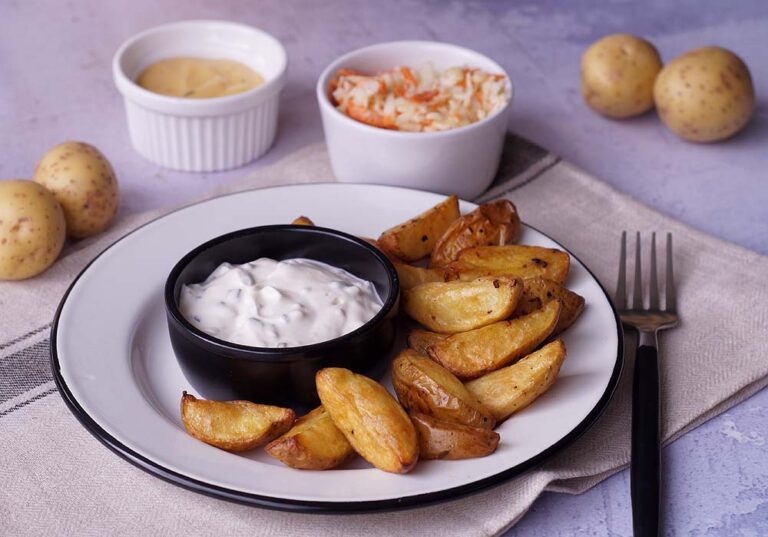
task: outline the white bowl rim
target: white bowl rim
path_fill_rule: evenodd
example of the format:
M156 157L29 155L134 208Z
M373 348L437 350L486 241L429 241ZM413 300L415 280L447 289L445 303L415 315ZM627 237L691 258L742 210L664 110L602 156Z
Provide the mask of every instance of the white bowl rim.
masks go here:
M196 19L173 22L152 27L135 34L122 43L113 57L112 65L114 81L121 94L130 100L137 100L143 105L154 109L187 114L197 112L203 115L210 115L212 110L218 107L232 108L246 103L252 104L254 99L265 98L282 89L287 69L287 53L281 42L271 34L256 27L231 21L207 19ZM147 37L171 30L185 27L198 28L207 26L216 26L243 30L267 39L272 42L278 52L277 60L278 74L258 86L244 92L226 96L200 99L193 99L163 95L153 92L141 87L123 71L121 63L124 55L134 45Z
M433 138L460 135L481 127L503 114L507 113L514 97L514 87L508 74L498 63L486 55L462 46L441 41L419 40L401 40L378 43L355 49L342 55L333 61L322 71L316 86L316 94L320 107L337 115L342 122L366 132L377 132L384 136L396 138ZM372 126L353 119L341 112L332 105L326 91L326 87L332 73L336 71L347 61L362 53L378 49L385 49L394 45L407 45L416 47L425 46L436 46L462 52L480 58L491 64L506 78L509 96L504 106L492 114L481 120L467 125L441 131L427 132L401 131L381 128Z

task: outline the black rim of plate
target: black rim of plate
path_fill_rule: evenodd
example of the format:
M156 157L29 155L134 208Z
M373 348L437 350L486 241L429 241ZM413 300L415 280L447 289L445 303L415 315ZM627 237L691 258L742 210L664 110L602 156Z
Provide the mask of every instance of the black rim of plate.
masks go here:
M205 200L167 213L142 225L128 233L107 247L89 262L74 280L65 293L55 313L50 336L50 351L51 367L55 383L61 396L69 409L89 433L117 455L146 472L179 487L222 500L281 511L327 514L356 513L388 511L424 506L458 498L482 491L533 469L572 443L589 429L604 412L613 396L624 366L623 330L618 314L608 293L589 268L579 258L548 235L529 225L524 225L551 240L580 263L597 284L606 297L614 315L618 339L616 363L603 395L587 416L574 428L559 440L538 454L519 464L483 479L455 487L433 492L383 500L352 502L306 501L271 497L234 490L201 481L171 470L133 450L108 433L81 407L62 377L57 349L58 327L61 313L72 289L95 261L114 246L137 231L164 218L169 215L210 200ZM268 188L291 188L290 184ZM394 187L386 187L401 190L416 190ZM225 196L239 195L244 192L236 192ZM292 185L300 188L306 185Z

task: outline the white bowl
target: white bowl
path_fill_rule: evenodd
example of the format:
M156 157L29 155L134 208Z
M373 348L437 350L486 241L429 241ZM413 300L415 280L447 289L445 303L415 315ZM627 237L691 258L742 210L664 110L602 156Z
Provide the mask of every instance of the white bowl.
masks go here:
M329 83L341 67L373 73L399 66L418 67L430 61L437 70L464 65L502 74L509 78L500 65L483 55L462 47L444 43L424 41L401 41L378 44L358 49L342 56L329 65L320 76L317 86L317 95L332 168L338 180L344 182L386 184L457 195L468 200L480 195L490 184L498 168L508 121L508 112L512 97L512 87L509 85L509 99L503 109L477 123L442 132L402 132L373 127L354 120L335 108L329 99Z
M113 59L113 73L115 84L124 98L131 141L136 150L144 157L164 167L187 171L217 171L241 166L263 155L273 143L276 131L279 94L284 84L287 61L285 49L274 37L254 27L223 21L186 21L155 27L132 37L119 48ZM242 62L257 71L264 79L263 85L246 92L218 98L190 99L160 95L138 86L135 81L144 68L159 60L172 57L225 58Z

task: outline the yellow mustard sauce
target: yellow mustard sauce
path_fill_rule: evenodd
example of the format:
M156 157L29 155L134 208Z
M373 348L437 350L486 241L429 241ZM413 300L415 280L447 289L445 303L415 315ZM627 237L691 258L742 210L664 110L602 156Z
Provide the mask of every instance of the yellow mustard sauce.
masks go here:
M152 92L168 96L190 98L213 98L242 93L263 84L263 78L256 72L242 63L232 60L184 57L166 59L156 62L145 69L137 79L137 84Z

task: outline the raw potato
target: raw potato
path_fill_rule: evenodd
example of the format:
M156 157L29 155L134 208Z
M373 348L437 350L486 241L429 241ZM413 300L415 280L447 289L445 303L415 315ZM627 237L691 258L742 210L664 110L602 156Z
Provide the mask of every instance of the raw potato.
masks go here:
M446 271L446 280L458 279L463 280L469 280L482 276L509 276L521 278L544 277L561 284L566 280L570 265L570 257L567 253L560 250L535 246L519 245L506 245L508 246L490 247L486 246L467 249L461 252L457 261L450 264Z
M68 236L75 238L84 238L100 232L108 227L116 214L118 206L118 186L116 177L111 165L100 151L93 146L80 142L66 142L50 149L43 157L36 167L33 179L53 192L63 209L66 222Z
M319 371L316 376L317 391L323 405L331 416L334 423L342 432L357 453L374 466L385 471L397 473L406 473L417 463L419 451L418 440L415 429L408 416L400 405L383 386L368 378L343 368L326 368Z
M428 356L442 365L460 379L465 380L476 378L505 366L532 351L550 335L557 324L562 307L559 301L553 299L541 309L519 318L499 322L474 330L457 334L427 347Z
M547 303L553 300L559 300L563 307L557 325L550 336L554 336L561 333L573 324L583 311L585 302L583 297L553 281L545 278L528 278L523 281L523 293L513 314L515 318L539 310Z
M443 266L456 259L459 253L464 249L477 246L502 245L515 242L521 233L521 222L515 206L510 200L498 200L480 206L452 223L439 239L432 252L430 259L430 267Z
M465 387L490 409L498 421L504 420L514 413L527 406L550 388L555 381L566 355L566 350L562 340L555 340L514 364L467 383Z
M592 44L583 55L581 61L581 93L586 104L595 111L605 116L613 118L626 118L641 114L652 108L654 104L653 93L654 83L662 65L658 51L651 43L639 37L628 34L613 34L605 37Z
M267 453L290 467L299 469L324 470L336 467L348 458L354 451L351 445L341 431L336 427L327 411L321 405L300 418L289 431L266 446Z
M408 343L409 347L417 352L426 356L428 347L451 336L450 335L433 332L420 329L413 329L408 336Z
M295 413L291 409L259 404L248 401L218 401L198 399L184 391L181 401L181 416L185 428L190 435L206 443L228 451L237 452L251 449L267 443L289 430L294 423Z
M415 266L400 262L395 262L394 265L398 274L401 289L409 289L424 283L440 282L444 281L443 271L439 269L425 268Z
M386 231L379 237L378 241L381 248L392 255L405 261L414 261L430 254L437 241L449 227L452 222L459 218L460 214L457 196L452 195L432 208L418 216Z
M677 135L687 140L697 142L711 142L728 138L743 128L752 116L755 103L755 93L750 73L745 63L732 52L723 48L711 46L693 50L669 62L660 73L654 86L654 95L659 116L668 128Z
M296 225L313 226L314 228L315 224L311 219L307 217L302 215L294 219L291 223L291 224Z
M31 181L21 180L1 180L0 185L0 280L20 280L34 276L46 270L57 258L62 249L66 235L64 214L54 195L44 187Z
M500 438L499 434L489 429L469 426L464 424L440 420L428 415L417 413L411 413L411 419L415 426L419 437L420 449L420 457L424 459L437 459L456 460L487 456L494 452L498 445Z
M428 283L404 290L402 294L402 305L405 312L414 319L431 330L443 333L455 333L481 327L509 317L514 310L522 292L522 283L516 279L503 276L497 277L480 278L467 282L460 281Z
M480 403L476 396L472 395L456 377L437 363L411 349L404 349L392 363L392 383L402 405L410 411L431 415L440 420L457 422L471 426L492 429L495 423L491 412Z

